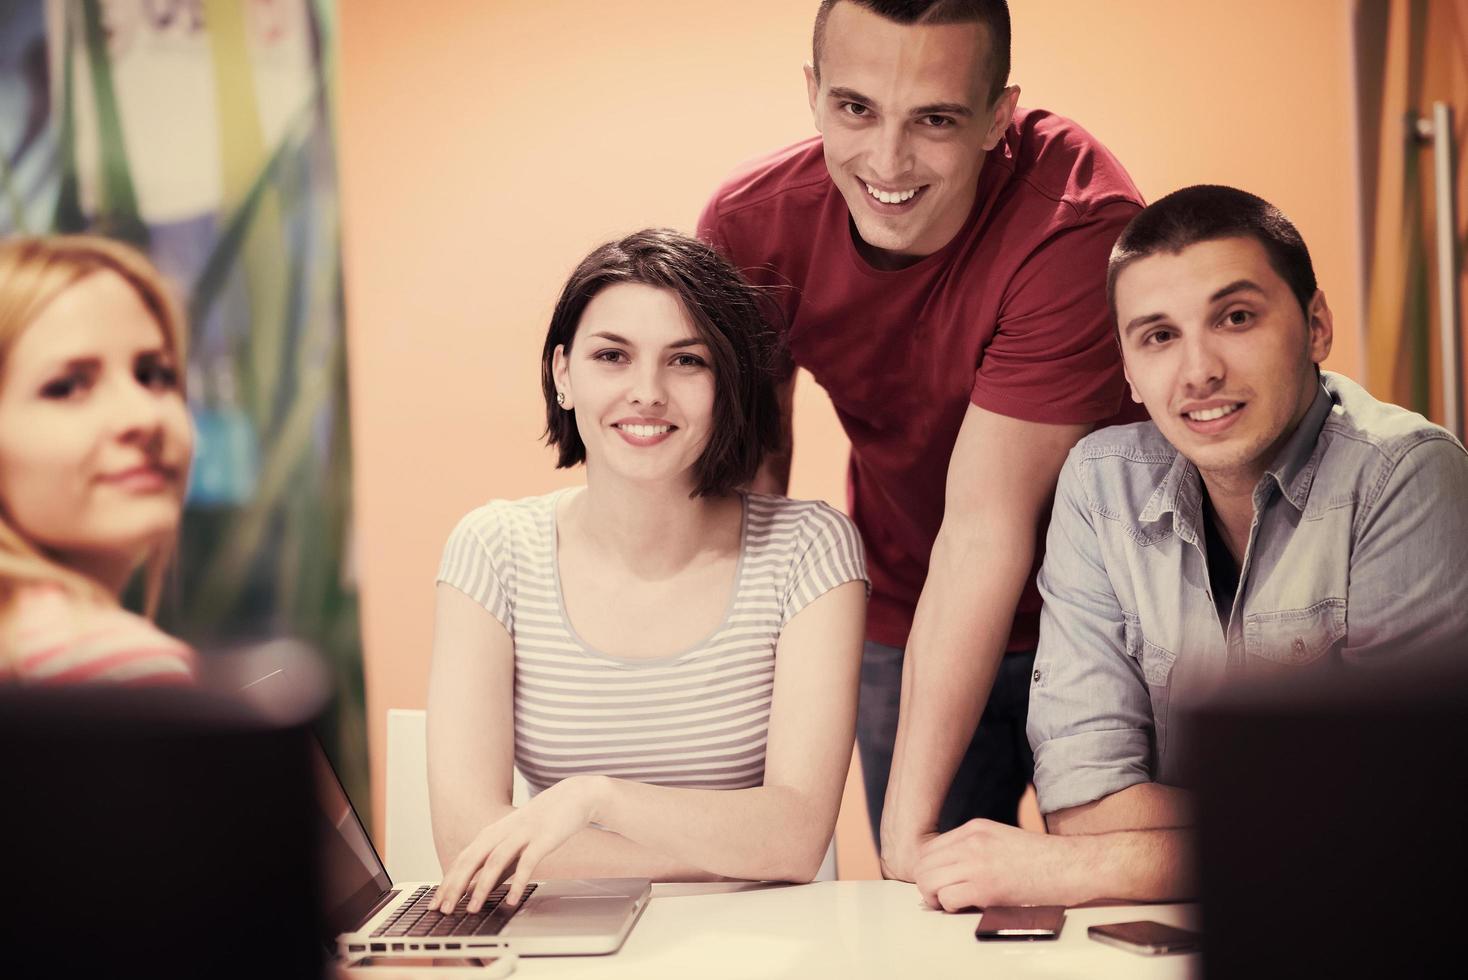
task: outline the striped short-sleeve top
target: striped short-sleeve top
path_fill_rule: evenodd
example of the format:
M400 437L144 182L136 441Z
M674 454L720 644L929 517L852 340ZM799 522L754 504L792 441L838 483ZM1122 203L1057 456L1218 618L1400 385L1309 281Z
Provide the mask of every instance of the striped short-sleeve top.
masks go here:
M556 506L564 491L515 501L494 501L469 513L450 534L437 578L468 595L503 624L514 642L515 762L534 793L574 774L597 774L678 787L737 789L761 785L774 683L776 647L784 626L812 600L847 581L867 580L860 540L852 522L825 503L744 493L742 543L734 590L722 622L709 636L688 650L666 657L632 660L603 654L582 641L569 621L561 593L556 554Z
M35 685L62 685L83 683L148 684L193 683L196 671L196 656L190 647L164 633L147 620L121 608L97 602L83 601L57 586L33 585L20 588L13 597L0 630L0 679Z

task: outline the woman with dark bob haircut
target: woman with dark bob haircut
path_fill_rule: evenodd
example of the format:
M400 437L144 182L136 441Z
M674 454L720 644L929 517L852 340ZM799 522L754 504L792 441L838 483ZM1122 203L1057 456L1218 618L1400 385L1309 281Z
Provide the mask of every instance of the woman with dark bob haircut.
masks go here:
M515 501L493 501L465 516L449 538L440 567L428 711L429 773L435 843L446 872L437 905L479 910L491 888L507 878L512 905L536 877L638 876L664 880L740 879L806 881L815 877L831 839L853 741L867 586L859 539L852 523L827 505L745 491L778 435L770 332L760 294L706 244L670 231L646 230L597 248L571 273L552 316L540 366L548 416L547 437L563 468L585 463L586 485ZM518 768L532 792L528 802L512 806L513 769Z

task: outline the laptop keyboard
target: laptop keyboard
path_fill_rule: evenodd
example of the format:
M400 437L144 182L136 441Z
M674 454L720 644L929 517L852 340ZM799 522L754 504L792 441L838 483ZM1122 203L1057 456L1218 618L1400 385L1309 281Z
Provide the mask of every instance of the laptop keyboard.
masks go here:
M421 886L371 934L372 938L387 937L493 936L498 934L537 888L533 882L526 889L519 905L509 907L503 903L509 888L504 884L490 892L479 912L470 914L466 909L471 896L466 893L460 900L454 911L446 915L430 907L435 899L437 886Z

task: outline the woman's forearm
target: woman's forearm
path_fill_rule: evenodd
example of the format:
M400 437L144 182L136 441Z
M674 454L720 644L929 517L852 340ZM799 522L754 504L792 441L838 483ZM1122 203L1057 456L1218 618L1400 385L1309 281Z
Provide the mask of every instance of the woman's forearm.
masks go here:
M586 828L551 853L536 867L535 878L643 877L666 882L699 882L725 880L722 876L663 854L609 830Z
M682 865L707 869L716 876L747 880L809 881L816 875L824 856L834 823L834 814L825 815L803 794L789 787L764 786L741 790L709 790L667 787L605 777L591 777L594 821L654 854L663 854Z
M657 881L721 881L721 876L662 854L610 831L588 827L551 852L536 868L535 878L644 877ZM460 852L483 827L513 812L516 808L507 804L499 804L484 810L482 814L452 829L439 852L441 867L448 869Z

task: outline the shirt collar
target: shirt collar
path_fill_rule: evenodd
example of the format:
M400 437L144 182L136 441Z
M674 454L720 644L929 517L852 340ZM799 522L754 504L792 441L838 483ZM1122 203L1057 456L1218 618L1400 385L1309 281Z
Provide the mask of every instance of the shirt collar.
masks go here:
M1279 487L1282 496L1298 510L1303 511L1323 452L1318 439L1324 424L1334 406L1334 401L1322 380L1316 384L1316 395L1310 407L1265 474L1273 478Z
M1201 482L1195 467L1183 454L1175 451L1173 462L1162 481L1154 491L1137 517L1140 522L1155 522L1170 512L1174 517L1174 527L1179 536L1191 543L1197 543L1201 509Z
M1322 452L1318 436L1335 402L1323 383L1318 383L1312 404L1265 474L1277 483L1283 496L1297 509L1303 511ZM1157 521L1167 514L1173 514L1176 531L1186 540L1196 543L1201 519L1201 481L1195 466L1180 452L1176 452L1171 466L1138 515L1140 522Z

